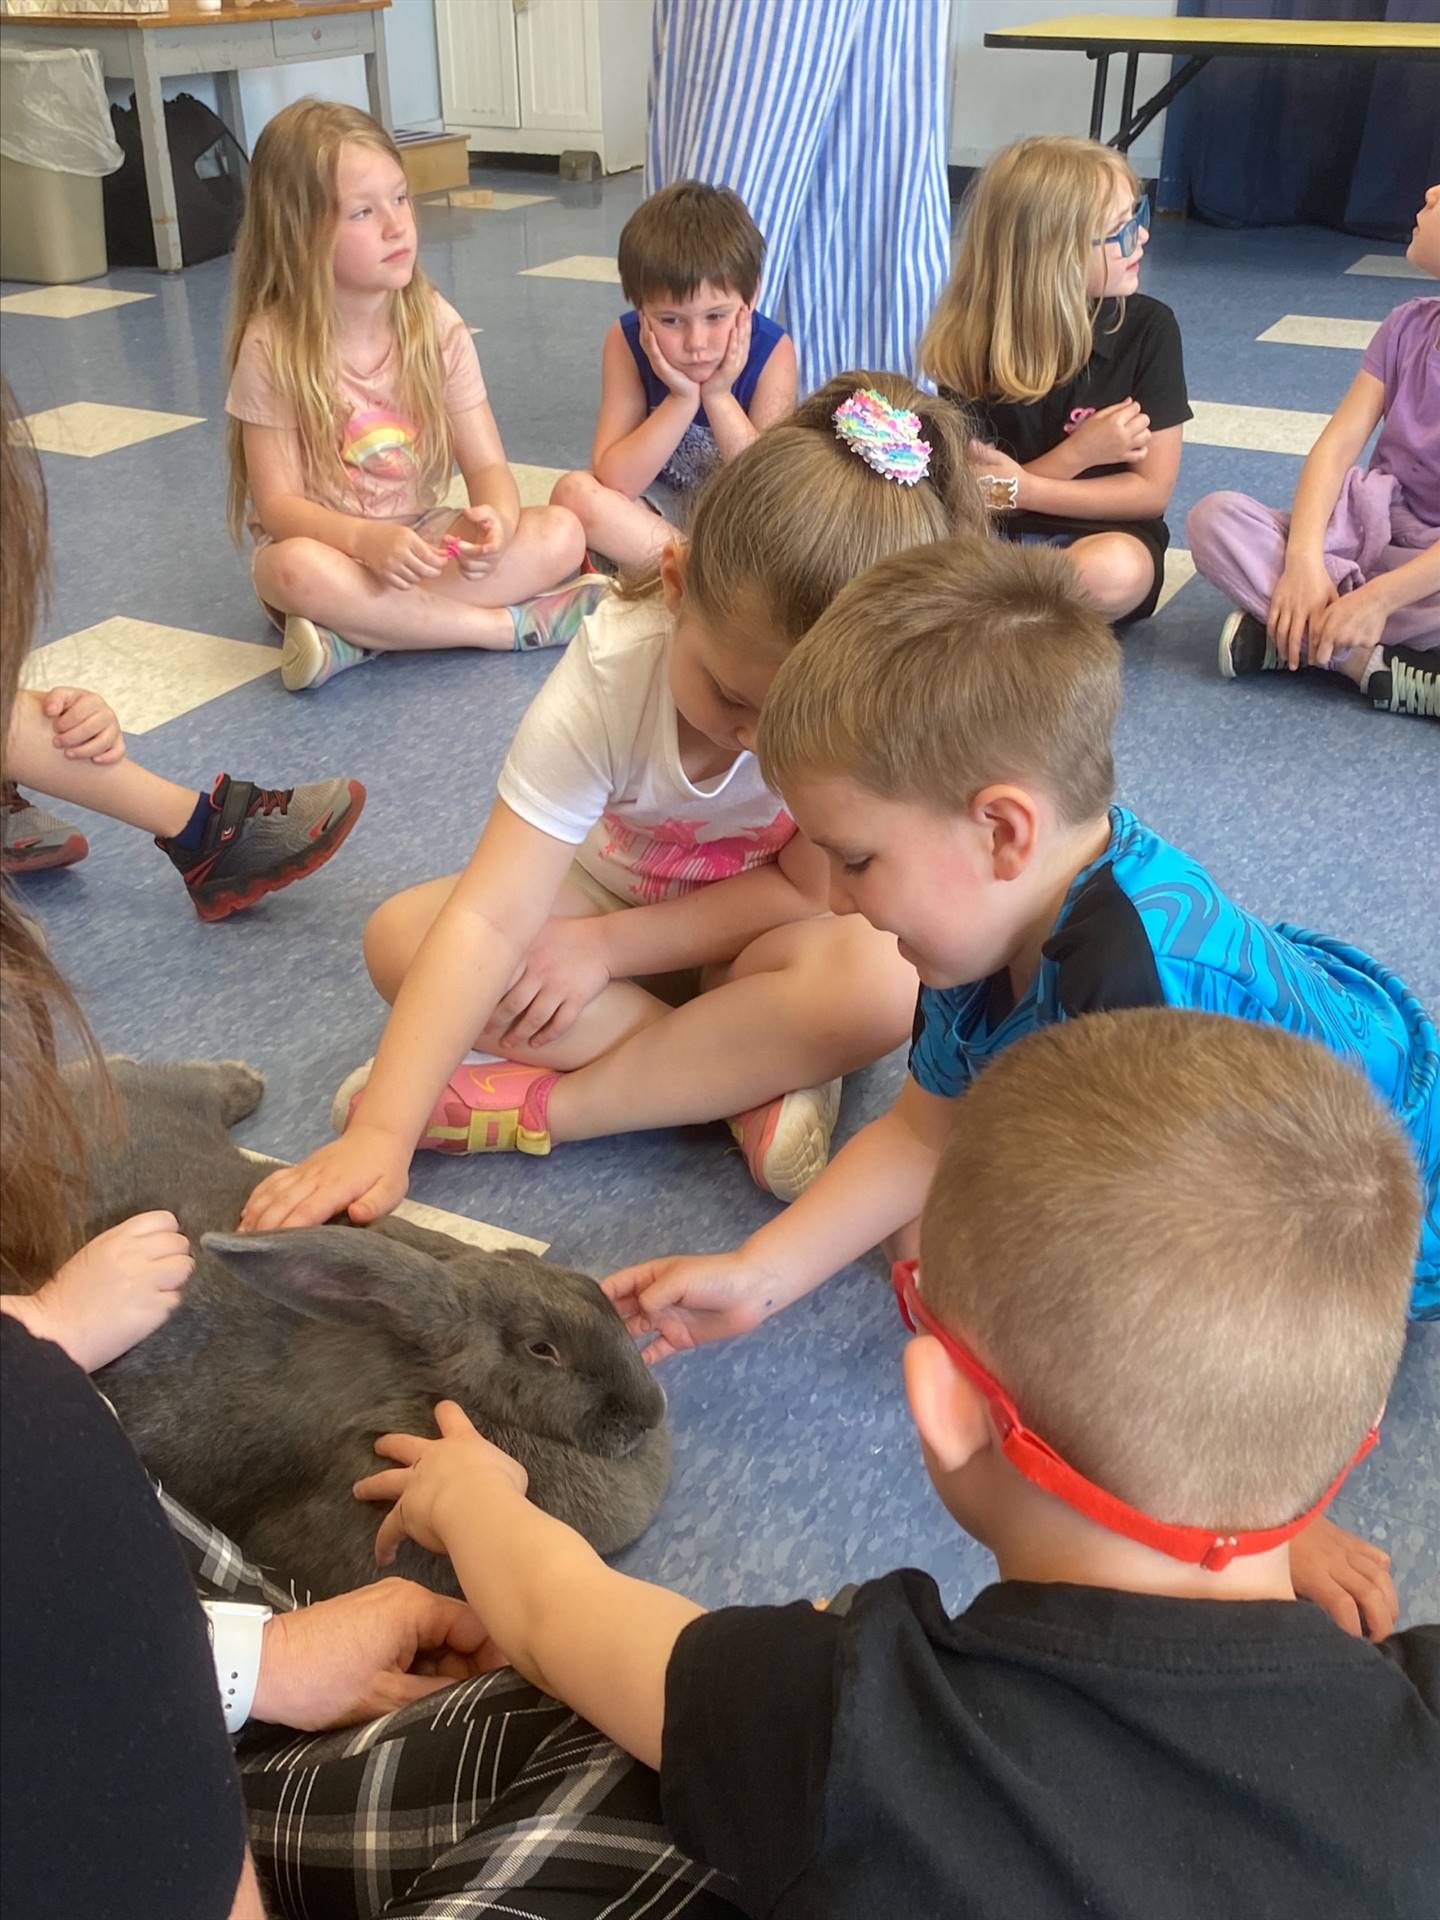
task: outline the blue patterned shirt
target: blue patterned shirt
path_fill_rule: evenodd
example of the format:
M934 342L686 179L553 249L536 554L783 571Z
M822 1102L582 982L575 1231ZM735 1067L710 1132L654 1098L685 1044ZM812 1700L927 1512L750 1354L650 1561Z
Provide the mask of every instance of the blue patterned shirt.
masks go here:
M1037 976L1019 1002L1011 994L1008 972L952 989L921 988L909 1068L920 1087L937 1095L958 1096L996 1053L1036 1028L1089 1012L1158 1005L1191 1008L1271 1024L1318 1042L1362 1072L1414 1144L1424 1186L1424 1215L1412 1307L1417 1318L1440 1317L1440 1034L1418 1000L1393 974L1356 947L1294 926L1266 924L1227 898L1198 863L1118 807L1111 809L1111 840L1102 854L1075 877L1043 952Z

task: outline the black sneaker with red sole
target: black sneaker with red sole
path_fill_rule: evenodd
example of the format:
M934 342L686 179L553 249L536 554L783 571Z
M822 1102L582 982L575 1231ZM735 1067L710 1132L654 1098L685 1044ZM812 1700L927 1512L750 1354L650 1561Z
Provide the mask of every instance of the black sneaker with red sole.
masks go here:
M316 871L336 853L361 815L367 793L359 781L336 778L285 789L269 789L221 775L211 795L211 813L199 848L186 848L164 837L155 841L183 877L199 917L207 921L219 921Z

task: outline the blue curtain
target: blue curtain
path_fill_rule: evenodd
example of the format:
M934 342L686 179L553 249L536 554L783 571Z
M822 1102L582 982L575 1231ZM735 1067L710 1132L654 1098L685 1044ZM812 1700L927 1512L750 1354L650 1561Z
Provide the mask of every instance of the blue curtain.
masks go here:
M1440 181L1440 65L1429 61L1217 57L1177 98L1168 112L1158 202L1167 211L1184 211L1223 226L1315 224L1377 238L1407 239L1427 187ZM1225 0L1178 0L1181 16L1440 23L1440 0Z

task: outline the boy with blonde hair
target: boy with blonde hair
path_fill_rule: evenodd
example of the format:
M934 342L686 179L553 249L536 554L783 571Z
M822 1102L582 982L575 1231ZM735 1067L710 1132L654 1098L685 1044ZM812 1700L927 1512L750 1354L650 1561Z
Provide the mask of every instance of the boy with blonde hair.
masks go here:
M1112 735L1120 698L1120 649L1102 615L1081 597L1062 559L1044 550L963 538L892 557L847 586L786 661L769 691L756 742L763 769L805 834L831 858L831 905L895 934L921 980L908 1077L892 1109L853 1138L803 1198L729 1254L652 1260L612 1276L605 1287L656 1357L749 1329L918 1217L955 1113L955 1100L995 1056L1032 1029L1104 1009L1170 1005L1231 1014L1312 1037L1364 1074L1410 1136L1426 1191L1411 1310L1421 1318L1440 1313L1440 1036L1416 998L1378 962L1347 944L1291 926L1271 927L1229 900L1201 866L1114 804ZM1328 1569L1315 1596L1345 1615Z
M590 471L568 472L557 482L550 499L581 519L589 547L620 567L639 570L656 563L676 528L684 528L695 492L717 467L735 458L764 428L790 415L797 397L795 343L778 323L756 308L765 243L743 202L730 188L680 179L643 201L621 231L617 258L622 290L631 307L607 330L602 357L602 389Z
M465 1596L516 1666L658 1772L667 1828L748 1914L776 1916L1150 1917L1324 1913L1328 1920L1419 1920L1432 1912L1440 1855L1432 1808L1440 1775L1440 1632L1416 1627L1374 1648L1295 1600L1287 1550L1369 1444L1401 1350L1419 1212L1412 1154L1361 1079L1320 1048L1275 1028L1156 1008L1054 1026L1007 1051L956 1108L924 1212L920 1261L895 1268L900 1311L917 1333L904 1352L905 1386L929 1476L951 1516L995 1552L1001 1577L952 1620L926 1574L902 1570L862 1586L844 1611L742 1606L715 1612L607 1568L576 1534L526 1503L524 1473L444 1402L440 1441L385 1435L376 1450L401 1465L359 1483L360 1497L396 1501L376 1541L382 1564L404 1536L451 1555Z

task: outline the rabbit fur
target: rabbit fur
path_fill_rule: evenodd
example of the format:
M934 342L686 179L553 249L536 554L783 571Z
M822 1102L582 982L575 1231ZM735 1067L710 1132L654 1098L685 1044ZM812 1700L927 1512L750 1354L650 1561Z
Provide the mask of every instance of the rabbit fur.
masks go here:
M318 1599L377 1579L373 1542L382 1511L352 1498L352 1482L382 1465L372 1441L388 1429L432 1435L434 1402L456 1399L483 1433L526 1466L533 1500L610 1554L636 1538L655 1516L670 1475L664 1396L596 1282L523 1251L483 1251L392 1217L365 1229L346 1224L245 1236L233 1232L246 1198L268 1170L237 1149L226 1128L258 1106L264 1081L241 1062L191 1062L162 1066L110 1061L127 1122L120 1138L98 1144L92 1173L89 1236L143 1210L170 1209L191 1241L197 1263L180 1305L160 1329L96 1375L148 1469L176 1499L233 1537L252 1558ZM458 1591L449 1562L406 1541L392 1570L453 1594Z

